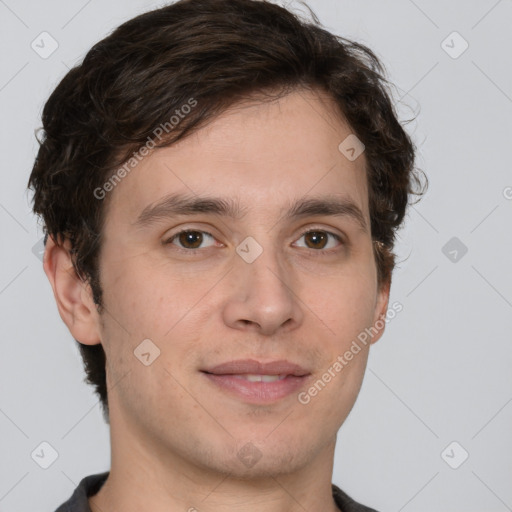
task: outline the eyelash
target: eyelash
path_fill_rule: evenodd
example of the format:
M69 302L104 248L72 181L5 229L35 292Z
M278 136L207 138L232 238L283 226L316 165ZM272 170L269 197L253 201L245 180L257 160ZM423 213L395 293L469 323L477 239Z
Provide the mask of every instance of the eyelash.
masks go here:
M214 235L206 231L197 229L185 229L173 234L170 238L163 242L164 245L170 245L180 235L184 233L194 232L205 234L215 239ZM324 229L317 229L313 228L305 231L299 236L299 239L310 233L315 233L319 232L324 233L333 237L342 245L346 244L341 236ZM328 249L311 249L311 250L315 257L320 257L329 255L338 250L338 248L332 248ZM176 250L187 255L192 256L201 249L186 249L176 246Z

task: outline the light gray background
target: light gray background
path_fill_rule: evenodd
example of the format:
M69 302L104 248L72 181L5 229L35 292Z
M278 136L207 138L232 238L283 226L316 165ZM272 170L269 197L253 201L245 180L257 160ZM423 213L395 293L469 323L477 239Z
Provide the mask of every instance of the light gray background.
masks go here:
M512 179L510 154L512 130L512 4L511 0L454 1L398 0L393 2L334 0L310 0L310 4L328 29L371 46L383 60L397 89L396 100L402 119L419 114L407 127L419 148L418 163L431 180L428 195L410 212L398 245L401 263L393 278L391 301L400 301L405 309L388 325L385 336L373 347L362 391L349 419L339 433L333 480L356 499L383 512L512 511L512 279L510 270L512 237ZM33 250L42 234L30 209L31 196L25 189L37 147L33 129L39 127L43 102L69 68L82 59L88 49L120 23L161 3L139 0L54 0L45 2L0 0L0 105L2 116L0 143L0 216L1 234L0 307L2 318L0 390L0 511L53 510L66 499L82 477L110 468L108 431L92 388L83 383L82 363L72 337L60 319L49 283ZM45 440L58 451L58 459L45 471L32 460L31 453ZM49 32L60 47L44 60L30 46L43 30ZM455 30L469 43L469 48L455 60L440 45ZM469 249L454 263L441 250L455 236ZM463 448L470 456L458 469L451 469L440 454L455 440L461 447L447 453L452 464L459 462ZM451 39L446 43L458 50L461 41Z

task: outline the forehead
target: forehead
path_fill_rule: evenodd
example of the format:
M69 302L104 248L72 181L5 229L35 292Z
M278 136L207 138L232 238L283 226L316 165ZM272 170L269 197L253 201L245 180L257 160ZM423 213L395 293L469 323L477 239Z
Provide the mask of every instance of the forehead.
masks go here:
M253 100L237 104L188 137L168 147L156 149L142 159L110 192L107 222L134 223L144 209L172 193L201 196L230 197L237 201L245 212L264 215L281 214L286 206L296 202L298 198L340 195L353 201L368 217L368 203L364 154L352 161L338 148L344 140L353 135L349 125L345 122L331 99L310 91L295 91L274 101L262 101Z

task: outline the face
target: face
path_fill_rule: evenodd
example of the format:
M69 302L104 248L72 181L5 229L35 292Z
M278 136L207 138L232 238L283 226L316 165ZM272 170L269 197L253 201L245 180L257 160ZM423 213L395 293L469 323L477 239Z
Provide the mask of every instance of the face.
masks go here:
M199 467L239 476L288 473L306 466L334 443L337 432L356 400L366 364L369 346L365 346L339 371L332 372L328 383L323 375L349 348L358 335L385 314L389 290L378 287L371 237L364 155L351 162L337 148L351 132L328 99L312 92L298 91L273 102L239 104L196 133L171 147L158 149L145 158L114 188L108 205L100 265L105 314L90 320L106 351L111 427L119 439L130 439L161 465L178 457ZM206 372L223 363L248 359L263 363L283 360L300 366L306 375L290 377L276 383L252 383L232 377L210 377ZM183 205L204 198L211 199L200 208ZM156 205L172 195L174 203L154 210ZM291 375L279 366L269 373ZM321 379L325 385L307 393Z

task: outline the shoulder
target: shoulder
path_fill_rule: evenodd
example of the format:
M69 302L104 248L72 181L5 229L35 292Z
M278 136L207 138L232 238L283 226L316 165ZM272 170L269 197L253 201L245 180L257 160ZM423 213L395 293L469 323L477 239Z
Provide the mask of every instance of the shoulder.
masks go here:
M88 497L92 496L97 493L109 475L109 471L103 473L95 474L84 477L80 482L69 499L57 508L55 512L90 512L90 509L88 501Z
M337 506L340 508L341 512L378 512L374 509L370 508L358 503L354 500L338 487L332 483L333 496Z

